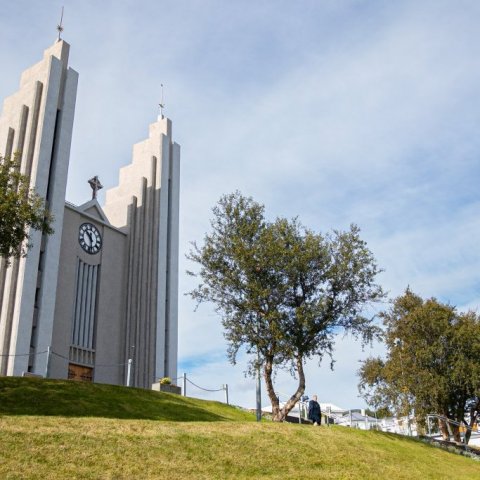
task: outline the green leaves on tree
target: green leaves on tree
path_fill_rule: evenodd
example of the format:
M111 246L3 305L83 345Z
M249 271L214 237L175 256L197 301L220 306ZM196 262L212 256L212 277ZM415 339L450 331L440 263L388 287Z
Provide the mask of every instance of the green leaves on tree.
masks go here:
M405 293L394 300L390 309L381 314L385 326L384 339L387 349L386 359L370 358L363 363L359 373L360 379L359 390L368 403L376 407L388 408L400 415L405 415L414 409L418 425L424 425L426 415L432 413L439 414L459 422L464 422L467 412L470 416L472 426L480 409L480 325L479 317L473 312L459 313L453 306L439 302L434 298L425 300L407 289ZM451 426L455 439L460 440L458 428ZM445 437L449 436L447 426L443 423L442 430Z
M349 332L369 343L379 331L372 320L361 313L364 307L383 298L382 288L374 282L379 271L373 256L359 235L359 229L354 225L346 232L335 231L326 235L317 234L301 225L298 219L277 218L273 223L265 219L264 206L236 192L222 197L214 208L210 232L206 234L201 246L195 244L187 257L199 266L199 272L189 274L200 278L200 284L189 294L198 302L212 302L221 317L231 362L235 363L237 353L242 346L251 355L250 374L260 364L263 369L267 392L271 401L275 420L283 420L305 391L304 362L314 356L321 360L326 354L332 359L334 339L339 331ZM288 368L298 379L298 388L281 410L273 383L273 376L276 368Z
M29 242L31 229L38 230L45 234L53 233L51 226L53 218L45 204L44 200L31 188L29 178L20 172L19 154L15 154L13 158L0 156L0 255L7 260L12 257L21 257L26 256L31 245Z

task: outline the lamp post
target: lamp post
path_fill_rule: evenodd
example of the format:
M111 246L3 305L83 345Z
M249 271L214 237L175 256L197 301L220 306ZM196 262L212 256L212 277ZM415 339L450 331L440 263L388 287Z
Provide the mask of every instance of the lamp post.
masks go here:
M262 414L261 409L261 384L260 363L260 354L258 350L257 351L257 372L256 393L256 419L258 423L259 421L260 423Z

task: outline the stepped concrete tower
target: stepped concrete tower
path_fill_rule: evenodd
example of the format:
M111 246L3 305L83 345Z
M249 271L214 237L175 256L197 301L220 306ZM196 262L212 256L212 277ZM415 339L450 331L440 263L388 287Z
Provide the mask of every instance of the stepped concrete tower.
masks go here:
M0 272L0 375L41 375L47 377L130 385L147 388L162 376L177 377L178 248L180 148L172 139L172 122L162 116L150 126L148 138L133 146L133 163L120 169L119 185L107 191L105 207L101 208L95 196L102 186L97 176L89 180L93 192L92 199L79 206L64 202L78 75L68 67L68 45L61 39L45 52L44 60L23 73L19 92L6 99L0 123L0 152L9 155L16 151L22 152L22 171L31 177L31 186L46 199L55 217L55 234L44 238L37 232L32 233L33 247L26 258L12 261L10 267L1 259Z
M22 74L19 90L5 100L0 123L0 153L6 155L21 152L21 171L30 177L32 185L40 196L45 198L55 218L53 235L43 238L39 232L33 231L31 237L33 246L26 258L14 259L8 269L4 258L0 262L0 356L0 374L19 375L25 371L46 372L47 355L27 355L47 350L51 343L55 302L57 283L66 187L77 86L78 74L68 66L69 44L60 40L45 51L43 59ZM20 353L24 356L6 356Z
M126 356L134 355L133 383L138 386L152 383L152 379L167 376L177 378L177 355L178 265L179 182L180 146L172 141L172 122L161 115L157 122L150 125L149 138L133 146L133 162L120 170L119 186L107 191L104 211L111 223L128 234L128 273L126 295Z

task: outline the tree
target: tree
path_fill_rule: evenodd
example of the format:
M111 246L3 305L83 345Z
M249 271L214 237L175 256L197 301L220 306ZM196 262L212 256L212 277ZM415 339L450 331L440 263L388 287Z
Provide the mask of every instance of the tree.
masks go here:
M215 304L217 312L221 315L227 341L229 359L234 365L239 349L243 347L253 357L249 364L249 374L262 367L267 391L271 402L274 421L282 421L300 399L305 390L304 363L308 359L316 355L320 361L326 355L332 359L334 338L340 331L349 332L367 342L378 332L373 320L361 315L361 308L384 297L382 290L375 282L378 269L373 256L359 236L359 229L353 225L348 232L335 231L329 235L322 236L303 227L297 219L278 218L272 223L264 218L264 206L236 192L222 197L213 210L212 231L204 236L204 244L200 248L195 242L187 258L200 265L199 273L187 272L201 279L201 284L189 294L199 303L209 301ZM273 381L274 375L278 368L287 368L299 379L296 391L281 410Z
M7 260L12 257L18 258L26 255L31 246L29 242L30 236L30 229L40 230L44 235L53 233L51 226L53 218L45 205L44 201L30 186L29 178L20 173L19 155L15 154L13 158L0 156L0 255Z
M373 417L380 419L390 417L392 416L392 414L388 408L381 408L377 410L366 409L365 411L365 415Z
M460 313L453 306L439 302L434 298L424 300L407 289L403 295L395 299L390 309L381 314L385 327L384 338L387 349L386 359L370 358L363 362L359 372L360 380L359 389L361 394L370 405L391 409L400 415L406 415L414 408L418 425L424 426L426 415L436 413L458 422L467 423L465 419L467 412L472 412L469 423L472 427L478 412L478 402L474 399L480 395L480 319L474 312ZM442 435L446 438L450 437L446 422L441 422ZM451 429L456 440L460 440L459 428L452 425Z

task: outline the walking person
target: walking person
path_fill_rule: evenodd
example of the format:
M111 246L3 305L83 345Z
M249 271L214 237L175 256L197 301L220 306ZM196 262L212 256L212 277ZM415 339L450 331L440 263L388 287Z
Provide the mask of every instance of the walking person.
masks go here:
M321 425L321 410L320 405L317 400L317 395L313 395L312 400L310 400L308 408L308 419L311 420L314 426L318 426Z

